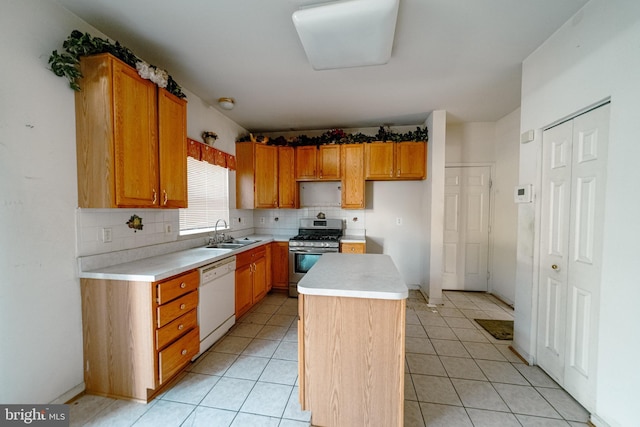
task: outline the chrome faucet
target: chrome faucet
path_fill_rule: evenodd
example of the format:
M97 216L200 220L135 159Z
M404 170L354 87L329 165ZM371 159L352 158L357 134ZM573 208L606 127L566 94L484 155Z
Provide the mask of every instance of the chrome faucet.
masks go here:
M228 227L226 220L221 218L216 221L214 228L214 239L215 243L220 243L221 241L218 234L218 225L221 220L224 224L224 228L227 229ZM223 232L222 239L223 240L225 239L224 234Z

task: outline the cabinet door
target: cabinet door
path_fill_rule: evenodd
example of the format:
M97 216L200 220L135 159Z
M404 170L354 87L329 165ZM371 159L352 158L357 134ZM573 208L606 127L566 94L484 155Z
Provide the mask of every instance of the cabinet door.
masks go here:
M398 179L422 179L426 178L426 142L401 142L396 144L396 169L395 174Z
M311 179L312 180L316 178L317 154L318 149L314 146L302 146L300 147L296 147L295 152L295 178L299 180Z
M347 144L342 146L341 152L343 173L342 171L342 208L356 208L360 209L365 207L365 192L364 169L364 149L363 144Z
M296 197L295 166L295 151L293 147L278 147L278 172L277 176L278 182L278 208L297 208Z
M242 267L238 268L237 267L235 276L236 280L236 291L235 312L236 318L241 317L244 313L248 311L252 304L253 285L252 274L252 264L248 264Z
M267 266L266 253L263 251L261 256L257 256L253 263L253 304L257 303L260 300L266 295L267 289Z
M152 207L157 205L159 198L158 152L156 87L154 83L139 77L136 70L118 61L114 61L113 67L114 91L113 95L114 121L115 190L115 202L118 207Z
M394 143L375 142L365 144L365 179L374 180L379 180L392 179L394 175Z
M277 147L260 144L255 144L255 174L254 178L255 204L255 208L276 208L278 203L278 180L277 173L278 171L277 164L278 159L277 154Z
M273 286L276 289L286 290L288 289L289 257L288 242L272 242L272 264L271 262L273 280L272 278Z
M187 177L186 154L186 102L163 89L158 89L158 120L159 126L158 130L159 142L160 200L160 206L170 208L187 208Z
M341 176L340 160L341 154L340 145L324 145L320 147L318 155L318 173L317 178L324 180L339 180Z

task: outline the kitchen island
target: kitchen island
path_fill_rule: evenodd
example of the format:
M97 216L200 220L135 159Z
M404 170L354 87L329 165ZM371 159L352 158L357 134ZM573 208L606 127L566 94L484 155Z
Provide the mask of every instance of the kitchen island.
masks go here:
M299 300L299 316L298 333L300 402L303 409L311 411L313 426L403 426L405 345L405 300L408 296L408 290L391 258L387 255L327 253L323 255L298 284Z

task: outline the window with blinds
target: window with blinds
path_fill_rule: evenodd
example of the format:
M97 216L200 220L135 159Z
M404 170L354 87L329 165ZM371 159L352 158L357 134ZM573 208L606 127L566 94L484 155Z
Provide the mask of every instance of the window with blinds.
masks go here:
M212 231L218 219L223 219L229 224L229 196L228 169L217 165L187 157L188 208L179 210L180 234L191 234Z

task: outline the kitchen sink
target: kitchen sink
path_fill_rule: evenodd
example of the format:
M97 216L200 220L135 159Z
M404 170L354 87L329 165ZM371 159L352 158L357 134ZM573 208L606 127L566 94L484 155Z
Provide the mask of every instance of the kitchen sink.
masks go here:
M253 240L244 238L246 239L235 239L228 242L224 242L213 244L206 246L208 248L231 249L236 249L252 244L260 242L260 240Z

